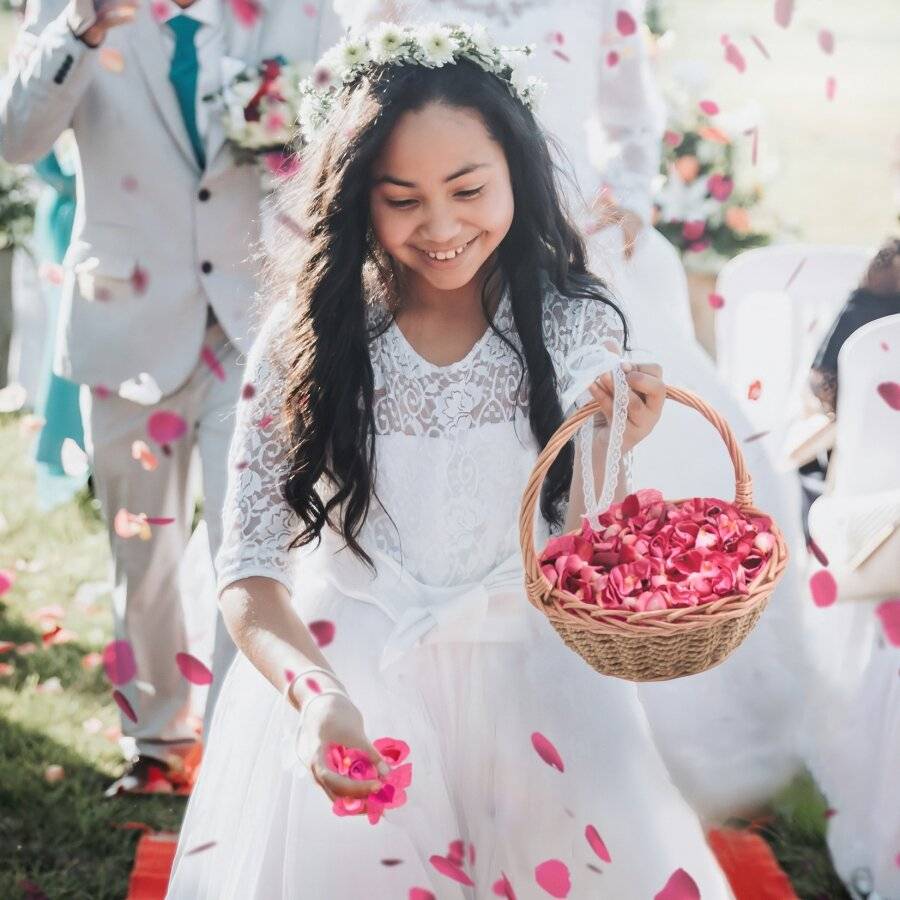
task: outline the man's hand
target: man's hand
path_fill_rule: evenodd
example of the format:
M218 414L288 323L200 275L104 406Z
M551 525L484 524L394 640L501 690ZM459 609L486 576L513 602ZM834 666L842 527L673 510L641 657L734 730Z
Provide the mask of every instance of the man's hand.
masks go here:
M132 22L137 8L136 0L114 0L100 4L96 9L93 0L71 0L67 10L67 20L70 28L77 37L92 48L98 47L105 38L107 31L114 27Z
M599 230L612 225L619 225L623 233L623 251L626 261L632 257L636 240L645 223L636 213L618 206L605 191L600 193L593 207L594 221L594 227Z

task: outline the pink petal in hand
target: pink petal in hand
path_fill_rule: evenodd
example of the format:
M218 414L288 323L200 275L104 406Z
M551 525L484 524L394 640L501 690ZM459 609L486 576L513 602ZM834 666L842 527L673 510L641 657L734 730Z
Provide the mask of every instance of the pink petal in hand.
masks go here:
M184 678L194 685L209 685L212 681L212 673L200 660L188 653L180 652L176 654L175 659L179 669Z
M701 900L701 895L695 880L683 869L677 869L669 879L661 891L655 895L654 900Z
M626 10L618 10L616 14L616 25L617 29L622 36L629 36L635 33L637 26L634 17Z
M132 722L137 723L138 720L135 712L131 704L125 696L116 688L112 693L112 697L124 715L128 717Z
M883 630L888 643L895 647L900 647L900 598L895 598L881 602L876 608L876 613L880 619Z
M126 684L135 677L137 670L132 645L127 640L114 640L104 648L102 658L104 667L107 677L112 684L118 686Z
M610 863L611 857L605 844L595 827L590 823L585 830L585 836L589 844L598 857L605 862Z
M552 859L539 864L534 871L536 883L554 898L567 898L571 889L570 873L568 867L560 860Z
M564 770L564 764L560 755L555 747L544 735L539 732L534 732L531 737L532 743L535 750L542 759L547 764L556 768L562 773Z
M827 569L822 569L812 575L809 582L812 598L815 605L821 608L829 607L835 603L837 599L837 584L832 574Z
M892 381L880 383L877 387L877 391L880 397L894 410L900 410L900 383Z
M326 620L318 620L311 623L307 626L319 647L326 647L333 641L335 634L335 626L333 622Z
M435 854L430 857L429 861L436 870L441 874L461 884L474 887L474 883L468 875L452 861L442 856Z

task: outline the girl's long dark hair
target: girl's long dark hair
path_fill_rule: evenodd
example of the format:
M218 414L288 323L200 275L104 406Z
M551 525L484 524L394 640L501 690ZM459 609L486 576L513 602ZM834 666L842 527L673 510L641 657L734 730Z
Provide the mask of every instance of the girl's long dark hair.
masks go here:
M324 137L308 150L301 171L281 194L276 218L275 253L269 269L269 296L291 296L291 310L279 346L272 349L286 375L281 421L289 441L289 465L283 489L285 498L305 525L290 546L299 548L318 538L326 525L334 526L354 553L374 569L372 560L357 541L374 491L375 429L373 410L374 380L368 345L374 336L367 324L367 304L382 299L389 308L397 286L390 262L373 238L369 214L371 169L399 117L433 102L477 112L506 155L514 200L513 224L497 250L495 275L508 287L514 321L524 356L501 335L518 357L529 380L529 424L542 449L564 420L552 363L544 342L542 320L546 278L565 297L583 297L613 306L626 324L602 282L586 270L584 242L566 213L547 139L529 110L516 99L502 81L467 61L432 69L419 66L387 66L350 86ZM541 491L540 512L551 526L560 526L571 480L574 449L570 441L549 470ZM325 503L315 486L323 474L334 489ZM488 277L481 301L486 319L491 322L487 287L497 279ZM332 516L343 505L342 520L335 525Z

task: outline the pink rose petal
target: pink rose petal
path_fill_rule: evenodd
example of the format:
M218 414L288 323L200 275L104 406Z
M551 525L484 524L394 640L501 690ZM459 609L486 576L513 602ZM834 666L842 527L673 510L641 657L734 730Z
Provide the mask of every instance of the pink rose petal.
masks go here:
M826 568L829 564L828 556L824 552L814 540L810 538L807 543L807 548L821 565Z
M168 14L168 4L163 0L154 0L151 5L151 12L154 18L158 22L163 22Z
M723 202L729 198L733 190L734 184L733 180L719 173L715 173L708 178L707 183L707 188L711 196L719 202Z
M785 28L789 27L792 18L794 6L794 0L775 0L774 13L774 17L776 22L780 27Z
M619 63L620 59L618 52L614 51L608 51L606 58L606 62L607 66L611 68L615 66Z
M826 99L830 101L834 100L836 93L837 82L835 76L828 76L826 80Z
M762 383L758 378L748 386L747 396L749 400L754 401L758 400L762 392Z
M708 99L699 101L699 107L706 115L713 116L719 113L720 110L718 104L711 100Z
M114 640L105 647L102 655L103 663L107 677L113 685L120 686L126 684L135 677L137 669L133 651L131 644L125 640Z
M178 652L175 657L176 663L184 678L193 684L198 685L209 685L212 681L212 674L208 668L199 660L191 654L183 652Z
M310 18L315 18L318 14L318 10L315 4L311 3L305 3L303 6L303 10L305 15Z
M171 517L146 517L146 522L151 525L162 526L174 523L175 519Z
M409 890L408 900L437 900L434 894L430 891L424 888L414 887Z
M552 859L539 864L534 871L536 883L554 898L567 898L571 889L571 882L569 868L560 860Z
M760 39L756 35L751 35L751 40L763 56L767 59L771 59L770 55L767 49Z
M661 891L655 895L654 900L701 900L700 890L693 878L683 869L678 869L669 879Z
M147 430L151 439L158 444L169 444L183 437L187 430L187 423L180 415L174 412L165 410L160 410L148 416L147 425Z
M311 677L306 677L305 682L306 686L315 694L321 693L321 687L315 679Z
M147 289L149 278L147 271L138 264L136 264L130 279L132 287L135 293L139 295L144 294Z
M598 857L607 863L611 863L611 857L605 844L595 827L589 824L585 830L585 836L589 844Z
M883 630L888 643L895 647L900 647L900 598L885 600L879 604L876 609L876 613L880 619Z
M201 351L201 359L218 380L225 382L226 378L224 369L211 348L205 345Z
M560 772L564 772L564 764L559 753L553 744L544 735L539 732L534 732L531 737L532 743L535 750L544 762L551 766L557 768Z
M230 0L231 9L234 16L238 23L245 27L251 27L255 24L261 13L261 8L258 0Z
M725 300L723 296L717 293L710 293L708 296L708 303L711 308L716 310L724 308Z
M725 58L726 62L734 67L739 73L743 73L746 69L746 61L740 49L734 43L729 41L725 45Z
M241 394L241 398L244 400L252 399L255 395L256 391L255 386L251 383L245 383L242 388Z
M877 386L877 391L880 397L894 410L900 410L900 383L891 381L893 382L883 382Z
M335 634L335 626L333 622L326 620L318 620L311 623L307 626L319 647L326 647L333 641Z
M616 25L617 29L622 36L629 36L635 33L637 26L634 17L626 10L619 9L616 14Z
M834 52L834 33L827 29L821 29L818 33L818 43L823 52L830 55Z
M815 605L822 608L831 606L837 601L837 584L832 574L826 568L814 573L810 579L809 584L813 601Z
M433 867L441 874L461 884L474 887L474 883L468 875L451 860L436 854L430 857L429 860Z
M501 878L492 885L492 891L494 895L509 900L517 900L515 892L508 878L505 873L501 872Z
M128 717L133 722L137 723L137 717L131 704L125 696L116 688L112 693L112 697L124 715Z

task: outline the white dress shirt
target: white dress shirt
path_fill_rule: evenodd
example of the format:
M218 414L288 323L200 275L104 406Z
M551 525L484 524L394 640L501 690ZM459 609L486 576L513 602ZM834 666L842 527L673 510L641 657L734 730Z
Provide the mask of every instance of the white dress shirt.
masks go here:
M201 23L194 40L197 51L199 65L196 105L196 123L201 138L205 143L208 136L210 117L213 105L202 100L203 96L216 92L222 87L222 59L225 51L224 32L220 0L196 0L184 9L171 0L162 0L158 7L160 13L155 13L170 59L175 47L174 33L167 24L168 20L178 15L184 15Z

